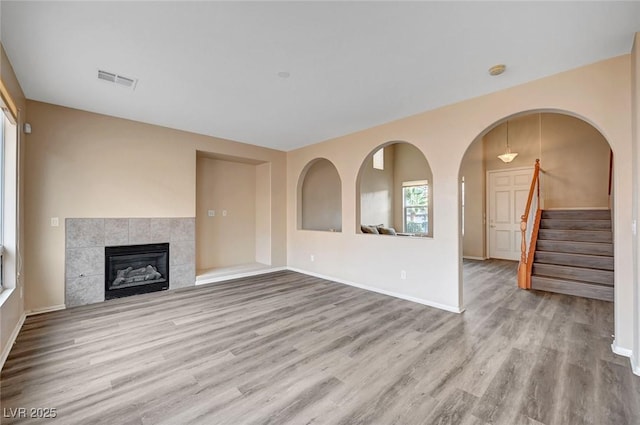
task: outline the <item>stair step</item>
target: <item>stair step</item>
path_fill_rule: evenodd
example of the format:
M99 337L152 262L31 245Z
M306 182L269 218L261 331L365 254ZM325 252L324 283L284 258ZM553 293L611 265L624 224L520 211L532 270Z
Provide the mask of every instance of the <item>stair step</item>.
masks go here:
M540 229L554 229L577 230L611 230L611 220L576 220L554 219L542 219L540 225Z
M594 269L605 270L614 270L614 259L610 256L602 256L578 254L546 251L536 251L534 257L534 263L540 263L571 266Z
M614 288L611 286L565 279L560 279L543 276L531 276L531 288L533 289L559 293L570 295L596 299L612 302L614 297Z
M557 219L580 220L611 220L611 210L543 210L542 215L542 219Z
M550 229L539 229L538 240L553 240L568 241L587 242L608 243L612 243L613 240L611 231L597 230L572 230Z
M581 254L607 256L613 256L613 244L609 243L596 243L567 241L544 240L538 240L536 246L536 251L547 251L568 253Z
M605 270L601 270L563 265L547 264L534 262L532 269L532 275L564 279L575 280L606 285L613 286L614 282L614 275L613 271Z

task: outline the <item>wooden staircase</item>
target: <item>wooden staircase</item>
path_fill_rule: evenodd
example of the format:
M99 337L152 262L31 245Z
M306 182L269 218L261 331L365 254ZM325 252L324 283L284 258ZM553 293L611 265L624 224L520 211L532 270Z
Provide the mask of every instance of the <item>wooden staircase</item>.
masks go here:
M614 291L614 272L613 243L610 210L543 210L534 253L529 288L609 301L613 301Z

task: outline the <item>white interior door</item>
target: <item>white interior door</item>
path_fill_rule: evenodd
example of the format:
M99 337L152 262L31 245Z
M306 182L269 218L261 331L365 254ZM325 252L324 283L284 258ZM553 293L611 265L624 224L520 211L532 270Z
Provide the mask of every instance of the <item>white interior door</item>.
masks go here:
M488 251L491 258L505 259L518 261L520 259L521 243L520 220L525 208L533 172L533 168L519 169L487 172L489 185L488 191L489 241L489 247Z

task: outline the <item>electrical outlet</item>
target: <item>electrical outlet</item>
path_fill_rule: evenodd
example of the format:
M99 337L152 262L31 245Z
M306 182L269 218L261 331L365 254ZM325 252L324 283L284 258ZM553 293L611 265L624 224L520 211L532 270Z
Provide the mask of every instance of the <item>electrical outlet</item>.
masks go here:
M312 253L312 255L310 255L310 261L313 262L315 261L315 257Z
M51 225L51 227L58 227L59 225L59 218L57 217L52 217L50 221Z
M215 210L208 210L208 216L210 217L214 217L215 215Z
M400 274L400 278L404 280L405 278L406 280L406 272L405 270L401 270Z
M222 213L223 216L227 216L227 210L223 210Z

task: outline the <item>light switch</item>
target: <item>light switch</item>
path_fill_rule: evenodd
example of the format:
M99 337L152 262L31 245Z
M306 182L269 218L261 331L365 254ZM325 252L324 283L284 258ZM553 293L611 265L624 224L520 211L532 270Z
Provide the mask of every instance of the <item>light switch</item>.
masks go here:
M208 216L210 217L214 217L215 215L215 210L208 210Z
M222 213L223 216L227 216L227 210L223 210Z
M57 217L52 217L50 221L51 225L51 227L58 227L59 225L59 218Z

